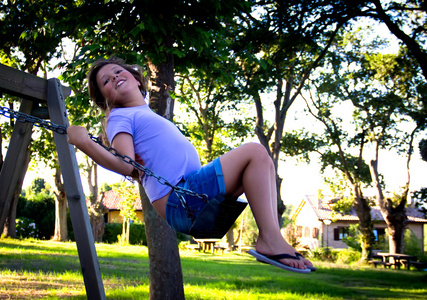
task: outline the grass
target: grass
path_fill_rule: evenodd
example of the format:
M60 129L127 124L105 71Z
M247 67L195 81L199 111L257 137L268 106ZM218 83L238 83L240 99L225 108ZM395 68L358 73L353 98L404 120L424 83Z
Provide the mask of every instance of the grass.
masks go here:
M186 251L181 251L181 260L184 279L184 287L186 299L338 299L427 299L427 273L419 271L393 270L379 268L375 269L369 266L351 266L316 262L319 271L308 275L287 272L270 266L258 263L247 254L230 253L221 255ZM85 290L75 244L46 241L1 239L0 244L0 299L86 299ZM148 270L149 272L147 247L98 244L96 246L106 294L108 299L148 299L149 285Z

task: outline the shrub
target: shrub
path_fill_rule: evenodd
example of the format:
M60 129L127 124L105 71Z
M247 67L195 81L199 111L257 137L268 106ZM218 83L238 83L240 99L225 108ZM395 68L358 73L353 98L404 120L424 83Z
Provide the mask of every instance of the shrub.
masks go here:
M404 233L404 253L411 255L417 256L419 257L423 255L423 252L421 248L422 242L421 240L417 238L413 231L409 229L406 229Z
M323 248L317 248L312 251L311 250L310 257L311 257L317 260L333 262L336 262L337 260L338 251L327 247Z
M25 217L21 217L21 218L16 219L16 234L18 238L39 238L39 231L38 227L34 221L34 220Z
M130 232L129 241L131 245L147 245L145 233L145 225L143 224L132 223L130 226ZM118 243L118 236L121 236L122 232L122 223L107 223L105 229L103 238L103 242L112 244L113 243Z
M39 231L39 239L50 239L54 233L55 219L55 202L53 194L41 193L36 195L32 198L27 199L23 197L19 198L17 210L17 218L21 219L24 217L33 220L37 226Z
M337 256L337 262L342 263L348 264L356 262L360 260L362 256L361 252L351 249L346 249L338 251Z

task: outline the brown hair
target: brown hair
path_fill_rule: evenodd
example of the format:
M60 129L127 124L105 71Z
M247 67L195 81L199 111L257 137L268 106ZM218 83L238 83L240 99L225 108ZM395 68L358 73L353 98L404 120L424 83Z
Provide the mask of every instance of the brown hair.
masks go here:
M89 70L87 78L89 87L89 96L95 103L99 107L105 112L109 108L107 101L101 93L96 80L96 77L100 69L104 66L110 64L115 64L120 66L132 74L136 80L140 83L140 90L145 98L146 92L146 84L142 72L142 68L137 65L131 65L125 64L124 60L117 57L113 56L107 59L100 59L94 62Z

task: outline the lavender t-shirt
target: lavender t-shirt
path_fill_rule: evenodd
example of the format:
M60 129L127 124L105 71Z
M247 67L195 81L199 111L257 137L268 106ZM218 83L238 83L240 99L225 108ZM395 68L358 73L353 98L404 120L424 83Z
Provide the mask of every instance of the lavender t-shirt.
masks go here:
M108 118L107 127L107 135L111 144L117 133L129 133L133 138L135 151L135 155L140 157L147 168L157 175L164 178L173 185L175 185L188 174L201 168L200 160L197 152L194 147L172 122L158 115L151 110L147 104L142 106L121 108L116 108L112 110ZM148 196L151 202L159 199L166 195L171 189L171 188L158 182L156 178L150 176L142 175L141 181Z

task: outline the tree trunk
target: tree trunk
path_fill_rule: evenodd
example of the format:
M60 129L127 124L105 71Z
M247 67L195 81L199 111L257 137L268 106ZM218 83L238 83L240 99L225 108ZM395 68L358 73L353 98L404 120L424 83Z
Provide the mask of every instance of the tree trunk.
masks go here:
M103 200L105 196L105 192L101 192L101 199L95 203L90 205L88 208L89 218L90 216L90 221L95 242L97 242L101 243L102 241L105 230L105 224L104 215L107 211L104 205L103 204Z
M176 234L162 218L160 217L152 206L144 192L142 186L140 186L140 191L144 217L147 242L149 251L150 273L150 299L184 299L184 292L181 265ZM174 64L173 55L169 54L165 54L165 61L156 65L148 58L148 63L152 85L150 100L150 107L160 115L170 120L173 118L173 112L174 102L170 94L174 89ZM165 38L164 46L167 48L172 48L172 37Z
M373 182L375 187L377 191L377 195L376 200L377 204L380 208L383 218L387 225L388 233L390 237L389 242L389 253L403 253L403 236L406 226L408 219L406 215L406 192L404 192L404 195L397 206L394 208L391 200L385 198L382 189L380 182L378 170L378 160L373 158L370 162L370 169ZM406 190L409 185L408 183Z
M97 202L98 198L98 178L97 167L98 165L92 160L88 158L90 157L86 157L86 167L85 169L87 173L87 179L89 190L89 196L90 202L91 204L95 204Z
M371 209L367 200L364 198L359 185L355 184L353 187L353 191L355 196L354 207L357 215L359 219L359 229L361 233L362 239L362 254L361 261L366 262L371 257L372 251L372 245L374 240L373 229L373 225L371 215Z
M228 245L228 249L233 250L235 245L234 230L234 226L227 232L226 236L226 240Z
M174 299L185 299L184 294L182 272L178 248L178 244L175 232L170 227L157 213L146 195L142 186L139 186L143 213L145 222L145 228L149 253L149 266L150 282L149 299L159 299L163 300Z
M67 224L67 202L65 190L65 187L61 179L61 172L59 167L56 167L55 172L55 184L57 191L55 194L56 195L55 208L55 224L54 235L53 240L62 241L68 241Z
M5 237L16 238L16 221L17 207L20 194L21 194L23 182L31 159L31 151L29 146L26 151L25 158L23 162L21 172L18 179L13 198L10 205L9 212L8 216L5 222L3 233Z
M283 127L278 131L277 124L283 124L284 120L282 121L275 120L275 126L270 127L267 133L264 132L264 126L263 109L259 93L254 99L257 114L256 121L255 133L257 136L259 141L265 148L269 154L273 161L275 167L276 177L277 201L277 211L280 223L282 223L282 216L286 209L281 196L281 187L282 179L278 174L278 166L280 151L280 147L281 145L279 141L279 148L277 148L277 143L274 143L270 148L270 141L274 132L281 140L281 133L283 133ZM276 118L280 115L277 111L277 99L275 103L276 113ZM279 93L281 96L281 90ZM280 89L282 87L277 87ZM275 141L277 140L275 137Z

